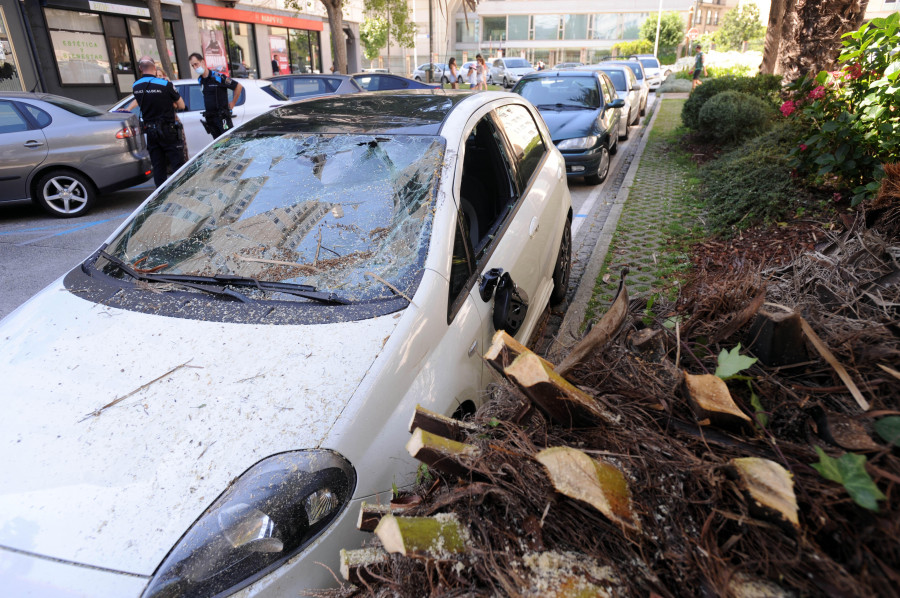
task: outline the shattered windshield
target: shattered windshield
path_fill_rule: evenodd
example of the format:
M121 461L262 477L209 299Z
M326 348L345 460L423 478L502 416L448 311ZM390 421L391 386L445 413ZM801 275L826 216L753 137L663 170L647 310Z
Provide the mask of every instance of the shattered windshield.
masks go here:
M430 236L433 204L444 154L444 140L435 136L323 134L233 135L222 140L203 153L136 216L106 251L138 272L159 276L172 275L205 276L238 276L270 282L295 283L337 293L354 302L411 293L419 280ZM125 276L113 261L101 257L97 262L109 276Z

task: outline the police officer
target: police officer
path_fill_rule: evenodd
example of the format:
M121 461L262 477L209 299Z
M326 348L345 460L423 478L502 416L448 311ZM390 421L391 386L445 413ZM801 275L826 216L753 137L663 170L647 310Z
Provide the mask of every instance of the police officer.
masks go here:
M192 53L189 58L191 68L199 75L198 80L202 90L205 110L203 113L206 131L216 138L232 128L231 111L239 98L243 88L240 83L224 75L209 70L203 57L198 53ZM233 90L233 100L229 102L227 93L229 89Z
M156 77L156 64L152 58L145 56L139 60L138 66L143 76L133 84L133 94L141 112L144 130L147 135L147 143L155 184L160 185L167 179L167 167L171 167L174 172L185 163L185 151L181 125L176 116L176 110L184 110L185 103L170 81Z

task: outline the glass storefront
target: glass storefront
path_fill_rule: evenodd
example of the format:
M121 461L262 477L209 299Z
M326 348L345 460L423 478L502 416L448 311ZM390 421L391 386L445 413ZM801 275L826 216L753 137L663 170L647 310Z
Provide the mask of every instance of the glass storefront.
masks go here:
M24 86L21 77L19 66L17 62L17 56L8 32L8 27L2 5L0 8L0 91L24 91Z
M114 86L120 96L130 93L132 84L136 79L136 62L143 56L150 56L161 66L161 62L154 35L152 23L149 19L115 14L90 12L52 8L42 8L61 85L98 86ZM165 21L165 35L168 55L174 69L174 77L180 77L176 57L172 21Z
M259 78L259 73L254 29L251 24L245 23L204 19L198 19L202 53L209 69L234 77L243 78Z
M649 17L649 13L599 13L591 14L511 15L507 17L483 17L481 21L482 27L481 42L511 41L602 40L617 40L640 39L640 25ZM477 38L472 28L466 28L463 19L458 18L456 22L456 43L473 43Z
M304 73L321 73L321 48L319 32L300 29L292 29L268 26L270 55L272 66L273 74Z

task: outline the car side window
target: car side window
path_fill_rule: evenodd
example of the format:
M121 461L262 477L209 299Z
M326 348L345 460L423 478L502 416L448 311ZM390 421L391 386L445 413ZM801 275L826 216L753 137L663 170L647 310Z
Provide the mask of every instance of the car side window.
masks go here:
M200 111L204 110L204 102L201 88L200 88L199 84L192 84L185 86L185 93L180 94L186 99L187 102L186 111Z
M18 105L27 111L38 127L42 129L51 124L52 118L48 113L30 104L22 103Z
M21 132L29 130L29 125L25 118L17 111L11 102L7 101L0 101L0 134L7 133Z
M290 93L288 89L288 85L289 81L285 79L278 79L276 80L272 80L271 84L278 89L285 95L290 96Z
M400 79L396 79L389 77L378 77L378 83L377 90L389 90L404 89L408 87L408 83Z
M612 88L607 79L604 77L600 79L601 88L603 93L604 105L609 104L615 97L615 93Z
M245 89L242 88L241 93L235 105L236 106L240 106L245 103L247 94ZM228 90L229 103L232 99L234 94L233 90Z
M378 81L381 79L371 76L362 76L354 79L357 83L363 90L370 91L374 91L378 90Z
M495 110L513 154L512 158L515 168L519 191L524 192L547 152L546 146L541 136L538 128L530 112L524 106L517 104L508 104Z

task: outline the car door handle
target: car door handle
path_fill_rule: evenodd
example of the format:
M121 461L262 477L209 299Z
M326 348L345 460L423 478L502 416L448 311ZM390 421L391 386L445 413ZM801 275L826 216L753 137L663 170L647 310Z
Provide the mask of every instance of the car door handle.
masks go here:
M467 356L470 357L476 352L477 348L477 339L473 341L467 352Z
M533 217L530 224L529 229L529 238L533 238L536 234L538 232L540 223L537 217Z
M23 144L25 148L35 148L40 147L44 145L44 144L45 143L34 140L30 140Z

